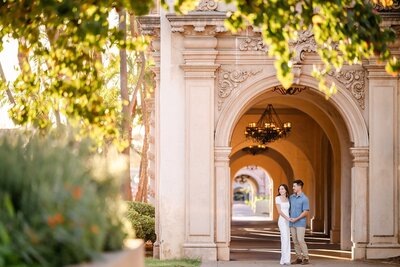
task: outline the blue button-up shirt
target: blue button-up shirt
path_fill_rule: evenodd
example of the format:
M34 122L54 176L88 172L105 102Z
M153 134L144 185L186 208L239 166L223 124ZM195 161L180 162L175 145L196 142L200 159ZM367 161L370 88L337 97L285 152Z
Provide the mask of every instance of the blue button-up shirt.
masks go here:
M302 192L300 195L294 194L291 195L289 199L290 203L290 217L293 218L297 218L303 211L308 210L309 210L309 201L305 194ZM290 222L290 227L306 227L306 217L304 217L299 220L295 222Z

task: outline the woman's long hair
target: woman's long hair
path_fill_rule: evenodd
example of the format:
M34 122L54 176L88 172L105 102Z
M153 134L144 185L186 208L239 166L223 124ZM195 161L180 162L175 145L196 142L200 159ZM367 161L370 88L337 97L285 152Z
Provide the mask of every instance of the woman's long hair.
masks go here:
M282 185L286 191L286 197L289 198L289 190L287 185L286 184L282 184L278 186L278 192L277 196L280 196L279 190Z

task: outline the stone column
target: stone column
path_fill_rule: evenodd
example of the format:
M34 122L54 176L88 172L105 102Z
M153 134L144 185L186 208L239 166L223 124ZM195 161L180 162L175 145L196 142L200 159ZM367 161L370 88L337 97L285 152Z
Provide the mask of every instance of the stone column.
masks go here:
M150 98L146 99L146 105L148 113L148 117L150 124L149 140L148 161L148 174L150 179L149 185L150 203L156 206L156 192L157 188L156 173L156 152L157 128L156 130L157 122L157 117L156 113L159 112L156 107L156 99L158 99L160 82L160 38L155 38L151 44L152 52L151 56L153 59L155 64L151 69L154 74L154 84L153 86L154 90L151 95Z
M321 132L319 137L320 141L316 147L317 155L320 155L320 160L316 161L317 166L315 166L315 174L316 172L315 179L315 206L314 215L311 221L311 230L314 232L324 232L324 204L326 192L325 188L327 175L328 157L327 153L330 153L329 146L329 142L326 136Z
M229 158L231 151L231 147L215 147L215 168L216 214L216 232L215 239L217 247L217 259L221 261L229 261L230 257L230 252L229 247L230 243L231 213L231 192Z
M369 191L368 190L369 210L369 243L367 246L367 258L384 258L398 256L400 253L399 236L398 205L399 201L398 176L398 170L396 150L398 143L398 78L389 76L388 74L379 72L381 69L370 70L369 79L369 122L370 146Z
M368 203L367 199L368 193L368 177L369 155L369 151L367 147L356 147L350 149L353 156L353 161L351 186L352 190L351 225L351 240L353 244L352 249L352 259L365 259L366 253L366 246L368 242Z
M186 149L185 178L186 219L185 241L183 248L184 256L190 258L201 258L205 260L217 260L217 251L214 239L215 225L215 207L214 200L215 196L214 169L214 107L215 73L218 66L214 64L217 53L215 49L218 40L204 32L197 32L185 36L183 57L186 63L180 67L184 70L185 84L185 120L186 136L185 145Z
M159 235L160 233L159 226L159 163L158 159L159 153L159 99L160 77L160 20L158 9L157 9L156 15L139 17L140 27L141 33L152 37L151 47L149 56L153 58L155 64L152 68L154 75L154 90L150 99L146 99L147 111L148 112L147 117L150 121L149 144L149 148L147 152L148 158L148 168L147 172L149 177L149 191L150 197L149 201L155 208L155 230L157 238L153 246L153 258L160 258L159 241Z

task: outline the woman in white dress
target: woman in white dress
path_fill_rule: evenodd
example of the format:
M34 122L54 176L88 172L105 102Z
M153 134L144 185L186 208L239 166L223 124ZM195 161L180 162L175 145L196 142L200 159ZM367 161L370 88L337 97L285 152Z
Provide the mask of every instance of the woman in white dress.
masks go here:
M280 234L281 240L281 254L280 265L290 265L290 251L291 253L290 243L289 216L289 209L290 205L289 200L288 186L285 184L281 184L278 188L278 194L275 199L277 209L280 216L279 217L278 224L281 235Z

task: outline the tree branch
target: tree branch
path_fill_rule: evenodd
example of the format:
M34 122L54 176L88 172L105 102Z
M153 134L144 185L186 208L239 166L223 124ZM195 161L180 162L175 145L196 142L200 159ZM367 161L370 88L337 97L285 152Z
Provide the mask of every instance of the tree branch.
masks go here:
M13 104L15 104L15 100L12 94L12 93L8 87L7 87L6 91L9 101ZM2 80L6 83L6 79L2 66L0 61L0 75Z
M142 52L140 52L141 63L141 67L139 77L134 90L130 103L129 109L131 112L132 117L134 113L136 108L136 96L139 89L143 82L144 78L146 61L143 50Z

